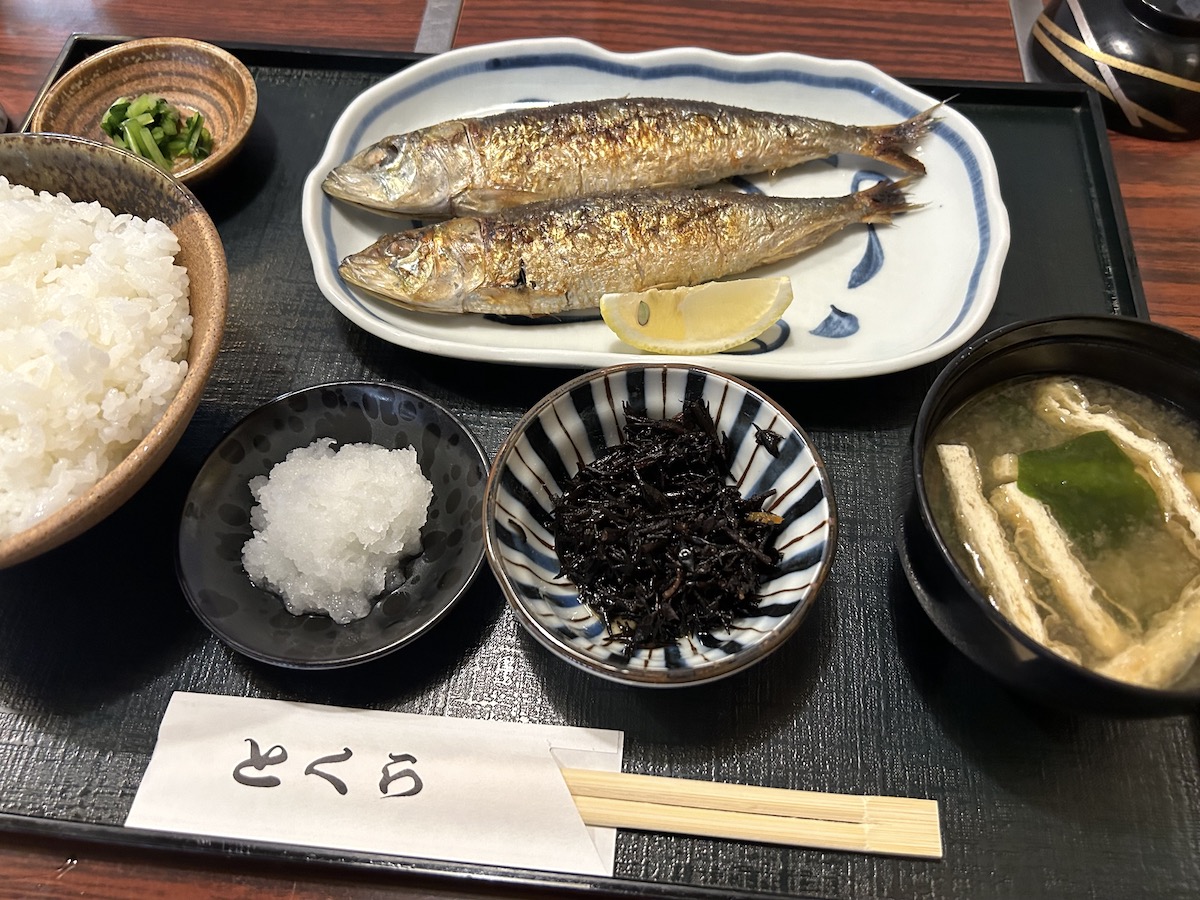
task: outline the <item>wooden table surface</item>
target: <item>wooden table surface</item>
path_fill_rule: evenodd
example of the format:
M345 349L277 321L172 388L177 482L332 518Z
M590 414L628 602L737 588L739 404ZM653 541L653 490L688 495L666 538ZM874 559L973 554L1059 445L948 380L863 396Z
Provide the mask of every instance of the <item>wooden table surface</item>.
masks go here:
M853 4L799 0L655 0L464 0L458 12L457 29L448 31L446 44L458 47L511 38L571 35L623 52L689 44L735 53L786 51L865 60L896 77L1022 81L1018 42L1006 0L980 0L967 4L951 0L862 0ZM407 52L416 48L426 10L421 0L291 0L285 5L241 0L208 0L199 4L150 4L137 0L0 0L0 104L17 128L67 36L73 32L143 36L173 34L209 39ZM0 838L0 896L129 896L318 897L343 895L352 888L356 896L463 896L463 887L308 869L298 870L246 861L223 863L220 872L201 859L130 851L46 837L4 836ZM1151 318L1200 336L1200 156L1194 143L1164 144L1112 134L1112 149ZM472 887L485 897L503 892Z

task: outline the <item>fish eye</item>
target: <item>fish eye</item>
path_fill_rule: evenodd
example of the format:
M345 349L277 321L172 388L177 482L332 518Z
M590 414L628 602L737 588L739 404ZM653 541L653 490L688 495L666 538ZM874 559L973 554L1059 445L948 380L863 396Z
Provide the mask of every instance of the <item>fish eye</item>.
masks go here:
M363 162L365 167L382 166L392 162L396 157L399 151L395 141L391 139L386 139L375 144L364 153Z

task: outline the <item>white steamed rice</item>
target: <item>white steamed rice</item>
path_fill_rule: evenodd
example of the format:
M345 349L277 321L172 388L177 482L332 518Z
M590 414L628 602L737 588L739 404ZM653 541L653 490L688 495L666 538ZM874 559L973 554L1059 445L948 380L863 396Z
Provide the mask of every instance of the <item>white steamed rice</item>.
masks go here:
M395 570L399 560L420 551L420 530L425 523L432 490L412 448L390 449L371 444L347 444L334 451L332 438L325 437L291 452L266 475L253 478L249 485L256 504L250 512L254 536L243 546L243 566L253 582L279 594L292 614L325 613L341 625L366 616L386 586L388 572Z
M114 467L147 435L176 394L187 370L186 353L192 331L186 270L173 261L180 248L175 235L162 222L115 214L97 203L74 203L64 195L37 194L0 176L0 540L18 533L82 495Z

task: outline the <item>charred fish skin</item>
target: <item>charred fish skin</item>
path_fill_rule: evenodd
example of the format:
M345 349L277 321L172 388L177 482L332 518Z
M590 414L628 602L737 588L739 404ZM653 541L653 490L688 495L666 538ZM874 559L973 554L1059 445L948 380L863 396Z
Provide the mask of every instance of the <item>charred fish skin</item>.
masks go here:
M874 126L843 125L818 119L751 110L702 101L649 98L633 98L576 102L450 121L381 140L331 171L322 185L328 195L369 208L417 216L479 215L526 203L643 188L692 187L711 184L731 177L778 170L839 154L854 154L883 162L909 174L924 174L924 165L907 151L931 129L935 107L900 123Z
M638 291L698 284L799 255L847 227L859 223L889 224L894 216L918 208L905 196L905 182L883 182L859 192L832 198L787 198L729 191L672 189L620 192L576 200L544 201L485 216L460 217L385 237L343 261L339 269L344 280L403 307L427 312L538 315L597 306L603 293Z

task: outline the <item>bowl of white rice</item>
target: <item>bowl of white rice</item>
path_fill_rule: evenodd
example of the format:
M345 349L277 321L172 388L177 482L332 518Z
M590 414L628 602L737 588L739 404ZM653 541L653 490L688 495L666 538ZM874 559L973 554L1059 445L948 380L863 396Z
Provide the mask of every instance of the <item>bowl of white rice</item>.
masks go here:
M223 642L249 658L289 668L330 669L368 662L408 645L441 621L471 586L483 562L483 496L489 467L487 454L465 424L432 398L399 385L374 382L334 382L305 388L277 397L249 413L222 438L200 469L184 504L177 548L177 571L182 589L196 615Z
M64 135L0 134L0 569L18 564L64 543L100 522L144 485L171 452L193 416L218 353L225 322L228 289L225 253L213 222L191 192L147 161L111 146Z

